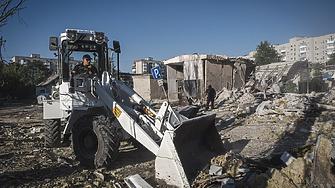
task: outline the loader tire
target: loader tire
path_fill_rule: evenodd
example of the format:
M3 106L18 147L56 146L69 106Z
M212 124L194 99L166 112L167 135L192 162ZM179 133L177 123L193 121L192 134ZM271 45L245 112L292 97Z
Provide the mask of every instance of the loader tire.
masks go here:
M45 146L50 148L54 147L58 147L60 146L61 138L61 132L60 128L61 124L61 120L59 119L50 119L45 121L44 133L45 135Z
M117 133L117 129L113 125L109 119L102 115L87 115L78 119L74 125L72 131L72 147L77 160L84 166L90 168L98 168L102 166L107 165L116 157L119 151L120 141L119 135Z

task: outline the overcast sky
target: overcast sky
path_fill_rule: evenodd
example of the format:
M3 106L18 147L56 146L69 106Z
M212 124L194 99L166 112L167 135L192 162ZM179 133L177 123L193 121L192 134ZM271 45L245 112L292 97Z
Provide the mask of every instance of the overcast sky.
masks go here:
M4 57L9 60L14 56L28 56L33 53L46 58L53 58L53 52L48 51L49 36L58 36L67 29L78 29L104 31L110 40L109 45L112 46L112 40L120 41L122 53L120 55L120 70L126 72L131 72L131 66L135 60L143 59L147 57L152 57L156 60L166 60L184 54L203 53L222 55L233 57L247 54L251 51L255 50L260 41L268 40L272 44L279 44L288 43L290 38L298 36L314 37L331 33L335 33L335 0L280 0L275 1L269 0L248 0L242 1L232 0L106 0L94 0L27 0L24 5L26 8L20 12L20 16L28 26L20 22L17 15L10 18L8 24L0 28L0 35L7 41L3 53Z

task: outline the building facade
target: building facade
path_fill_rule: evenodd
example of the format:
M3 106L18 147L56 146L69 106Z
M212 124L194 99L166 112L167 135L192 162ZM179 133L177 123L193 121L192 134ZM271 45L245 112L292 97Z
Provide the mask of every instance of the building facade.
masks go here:
M288 43L276 45L273 45L277 51L282 57L282 62L291 61L308 61L312 63L325 63L330 59L330 55L334 53L334 49L335 33L329 34L321 36L315 37L295 37L290 39Z
M237 59L241 58L244 59L248 59L254 61L255 61L255 58L253 57L256 53L258 51L251 51L251 53L250 51L248 55L246 55L238 56Z
M149 101L153 99L165 99L166 97L162 89L157 83L157 82L153 77L152 75L146 74L141 74L143 75L135 74L137 75L132 75L133 83L133 88L144 100Z
M43 62L46 67L53 73L51 74L58 74L58 60L56 57L55 59L49 58L42 58L41 59L40 54L32 54L28 57L24 56L15 56L12 58L12 62L20 63L21 64L25 64L30 61L31 62L35 61L39 61ZM74 57L71 57L70 62L70 69L71 71L74 67L76 65L82 61L76 60L74 60Z
M166 71L166 67L163 62L154 60L153 59L152 57L147 57L147 58L139 60L134 61L134 63L132 67L132 72L135 74L151 74L151 69L155 67L159 66L161 71L162 75L165 75Z
M252 60L239 58L240 59L230 58L224 55L192 54L189 55L185 54L163 61L167 67L167 75L168 95L169 99L176 100L185 97L195 99L201 99L204 97L204 93L210 84L215 89L219 91L225 88L229 90L236 88L243 88L249 79L250 74L255 70L255 64Z

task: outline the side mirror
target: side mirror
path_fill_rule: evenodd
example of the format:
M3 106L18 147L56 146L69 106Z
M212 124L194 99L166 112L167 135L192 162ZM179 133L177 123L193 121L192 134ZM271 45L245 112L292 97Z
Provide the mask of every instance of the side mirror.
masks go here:
M117 53L121 53L121 51L119 41L113 41L113 47L115 52Z
M56 37L50 37L49 42L49 49L50 51L54 51L58 50L58 38Z

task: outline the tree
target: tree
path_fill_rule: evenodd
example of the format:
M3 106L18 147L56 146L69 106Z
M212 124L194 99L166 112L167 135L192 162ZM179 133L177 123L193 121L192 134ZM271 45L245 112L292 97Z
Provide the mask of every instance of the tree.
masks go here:
M0 83L0 93L1 97L11 96L12 98L21 99L26 99L35 98L35 89L37 85L48 78L51 74L50 70L40 61L32 61L34 62L29 62L25 65L21 65L20 63L12 62L14 63L3 64L2 68L0 71L1 78Z
M26 24L20 17L18 12L26 7L22 7L23 3L27 0L0 0L0 28L7 24L8 23L8 19L9 17L15 15L17 12L19 19L19 21L22 23ZM6 40L3 39L3 36L1 36L0 39L0 62L3 63L4 61L2 53L2 47L3 49L6 41Z
M32 62L28 61L26 65L22 66L21 70L20 71L20 75L22 75L20 81L24 83L26 84L24 85L30 85L35 86L47 79L51 74L50 70L46 67L42 61L34 61Z
M1 98L9 96L13 98L21 98L21 94L26 92L22 92L22 91L26 91L24 87L24 85L20 80L20 70L22 65L18 64L20 63L13 63L3 64L2 68L0 71L1 78L0 89L0 96Z
M331 54L330 58L326 63L326 65L335 65L335 53L334 53L332 54Z
M22 7L23 3L27 0L0 0L0 28L8 23L8 19L11 15L12 16L17 13L19 14L19 11L25 8L26 7ZM20 16L19 17L20 22L24 23Z
M279 62L281 59L281 57L271 44L267 41L262 42L262 40L259 46L258 44L256 50L257 50L256 54L253 56L258 65L264 65L269 64L275 62Z

